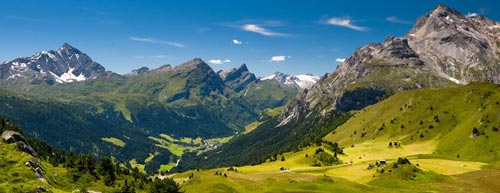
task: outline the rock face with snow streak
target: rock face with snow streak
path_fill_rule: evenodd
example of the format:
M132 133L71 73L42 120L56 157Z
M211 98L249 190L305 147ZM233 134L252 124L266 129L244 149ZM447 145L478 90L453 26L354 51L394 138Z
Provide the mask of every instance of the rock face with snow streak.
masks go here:
M86 54L66 43L65 42L58 50L44 51L39 52L32 56L28 57L14 59L14 60L0 64L0 80L27 80L33 83L40 83L44 82L50 84L60 83L81 81L99 76L105 72L105 68L99 64L95 62Z
M483 16L469 17L464 16L456 10L443 5L438 5L434 10L420 17L416 22L413 28L406 34L409 44L412 48L433 72L439 76L447 78L459 84L466 84L470 82L485 81L500 83L500 23L491 20Z

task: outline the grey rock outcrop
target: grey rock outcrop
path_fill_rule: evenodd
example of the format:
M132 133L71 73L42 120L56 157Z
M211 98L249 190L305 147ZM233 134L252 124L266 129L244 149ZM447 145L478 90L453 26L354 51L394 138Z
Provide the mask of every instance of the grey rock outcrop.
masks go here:
M20 133L13 131L7 130L9 131L4 131L1 135L3 140L8 143L15 143L18 150L26 153L30 155L30 159L25 163L25 166L30 167L39 180L44 182L47 183L47 181L45 177L44 176L45 172L42 166L38 157L38 155L31 146L27 143L25 139Z
M134 76L148 72L150 69L147 67L140 67L142 68L132 70L130 73L126 74L126 76Z
M19 141L24 142L25 142L25 140L23 136L19 133L14 131L4 131L1 135L3 140L7 142L8 143L14 143Z

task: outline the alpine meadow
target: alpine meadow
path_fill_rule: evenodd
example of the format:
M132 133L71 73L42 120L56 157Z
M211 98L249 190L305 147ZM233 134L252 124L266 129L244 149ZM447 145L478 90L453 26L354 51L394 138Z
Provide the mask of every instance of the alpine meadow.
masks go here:
M386 1L382 2L285 1L148 1L15 1L7 0L0 3L4 10L0 15L0 102L0 192L176 193L319 192L416 192L491 193L500 191L500 23L500 15L496 1L484 0L473 2L447 1Z

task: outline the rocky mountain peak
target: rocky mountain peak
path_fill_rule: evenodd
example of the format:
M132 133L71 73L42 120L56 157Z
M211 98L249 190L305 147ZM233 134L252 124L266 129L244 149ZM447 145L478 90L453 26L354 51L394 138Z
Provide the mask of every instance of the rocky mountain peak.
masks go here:
M427 65L435 73L456 83L463 84L473 81L492 81L500 84L500 78L491 71L486 69L495 69L499 71L497 67L493 67L499 63L500 57L497 53L500 50L497 45L500 40L500 25L482 16L469 18L463 15L456 10L443 5L438 5L435 9L419 18L414 26L406 36L409 45ZM494 30L498 27L498 31Z
M64 51L70 53L82 53L81 51L67 43L65 43L57 50L60 51Z
M461 13L454 9L446 5L442 4L438 4L431 12L434 14L443 15L441 16L446 16L450 14L461 15Z
M106 72L105 71L104 67L92 60L89 56L70 45L65 43L56 51L41 51L30 57L18 58L0 65L0 79L10 80L13 79L29 79L32 83L37 84L44 82L49 84L69 82L82 81L90 78L94 78Z
M209 71L213 71L211 67L207 64L200 58L195 58L193 59L188 61L182 64L175 67L176 70L187 71L196 70Z
M281 117L281 125L288 123L291 119L310 112L324 114L332 110L348 111L354 109L360 109L368 105L375 103L390 94L401 90L434 87L442 87L452 84L465 84L476 81L488 81L500 83L500 24L483 17L466 17L456 10L444 5L438 5L431 11L419 18L404 38L389 37L382 43L372 43L359 48L330 74L324 77L307 92L302 93L297 100L289 103Z
M238 68L234 68L217 72L218 75L224 83L227 86L237 92L239 92L245 88L246 88L248 84L257 80L257 79L254 74L249 71L246 65L247 64L243 64Z

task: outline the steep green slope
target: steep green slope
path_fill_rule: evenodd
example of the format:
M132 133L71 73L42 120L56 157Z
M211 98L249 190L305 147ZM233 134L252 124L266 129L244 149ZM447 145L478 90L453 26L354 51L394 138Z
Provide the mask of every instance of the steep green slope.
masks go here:
M255 109L260 110L277 107L285 105L288 99L292 98L297 95L298 91L297 88L281 84L277 81L273 80L263 80L265 81L260 81L252 83L248 85L246 90L241 91L242 97L250 103Z
M436 141L437 145L433 156L451 159L460 159L491 162L497 160L497 155L500 151L500 135L499 131L500 121L500 87L494 84L486 83L474 83L467 86L433 90L420 90L400 92L377 104L368 107L355 113L351 119L324 138L338 143L345 147L363 142L384 140L387 144L396 142L404 145L426 141Z

